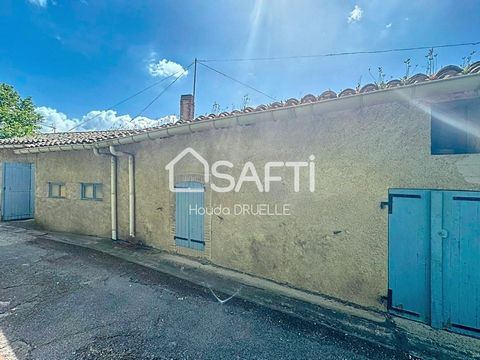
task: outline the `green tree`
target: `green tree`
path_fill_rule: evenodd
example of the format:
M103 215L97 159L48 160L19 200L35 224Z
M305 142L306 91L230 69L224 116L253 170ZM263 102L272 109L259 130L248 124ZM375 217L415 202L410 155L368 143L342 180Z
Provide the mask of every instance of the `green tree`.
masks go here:
M35 107L30 97L22 99L16 90L10 85L2 83L0 86L0 138L4 138L19 137L34 134L40 127L42 116L35 111Z

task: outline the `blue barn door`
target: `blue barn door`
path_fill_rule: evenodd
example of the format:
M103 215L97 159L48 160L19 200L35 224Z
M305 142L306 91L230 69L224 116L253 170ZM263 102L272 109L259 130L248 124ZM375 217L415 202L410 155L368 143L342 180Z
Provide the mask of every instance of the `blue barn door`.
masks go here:
M430 226L430 192L426 190L392 189L389 192L388 241L388 261L389 265L388 282L388 305L389 311L397 315L418 321L428 323L430 315Z
M34 190L34 169L33 164L27 163L4 163L3 168L2 220L16 220L33 218L34 214L34 201L35 197Z
M444 191L443 196L443 262L442 266L443 278L443 326L450 330L475 336L480 336L480 192Z
M195 190L191 192L176 192L176 212L175 237L176 245L191 248L191 249L203 251L205 246L204 237L204 187L201 183L189 181L176 184L175 188L187 190Z
M480 192L409 189L391 189L389 193L389 208L388 229L389 243L388 308L391 313L403 317L424 322L436 328L449 330L473 336L480 337Z

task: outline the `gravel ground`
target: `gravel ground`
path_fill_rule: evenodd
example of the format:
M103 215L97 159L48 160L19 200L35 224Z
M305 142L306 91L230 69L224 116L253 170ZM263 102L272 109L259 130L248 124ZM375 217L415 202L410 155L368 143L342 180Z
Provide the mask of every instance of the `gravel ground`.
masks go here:
M208 290L190 284L184 281L90 250L53 242L29 235L22 229L13 230L0 225L0 360L7 359L352 359L402 359L400 355L384 349L236 298L224 304L219 303Z

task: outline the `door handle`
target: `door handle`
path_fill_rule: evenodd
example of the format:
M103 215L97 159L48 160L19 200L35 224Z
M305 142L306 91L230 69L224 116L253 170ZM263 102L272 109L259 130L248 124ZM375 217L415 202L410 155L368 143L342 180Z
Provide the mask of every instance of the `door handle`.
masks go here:
M444 239L448 237L449 234L447 230L445 229L441 229L438 233L439 236Z

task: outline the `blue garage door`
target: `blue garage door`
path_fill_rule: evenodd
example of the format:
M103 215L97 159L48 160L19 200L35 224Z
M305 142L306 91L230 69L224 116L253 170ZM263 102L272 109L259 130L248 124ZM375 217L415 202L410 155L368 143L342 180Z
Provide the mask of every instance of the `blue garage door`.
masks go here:
M2 220L15 220L33 218L34 214L34 169L33 164L27 163L4 163L3 168L3 195Z
M410 190L399 189L390 191L389 198L389 247L388 251L389 271L389 308L392 313L418 321L428 322L430 315L430 269L430 192L425 190Z
M480 333L480 192L407 189L391 189L389 193L389 311L396 315L425 322L435 327L479 337Z
M191 249L203 251L205 246L204 237L204 188L203 184L196 182L182 182L175 185L176 189L189 190L189 191L176 193L176 210L175 237L176 245L191 248Z
M443 227L444 231L443 252L443 325L450 330L480 336L480 193L470 192L443 192Z

